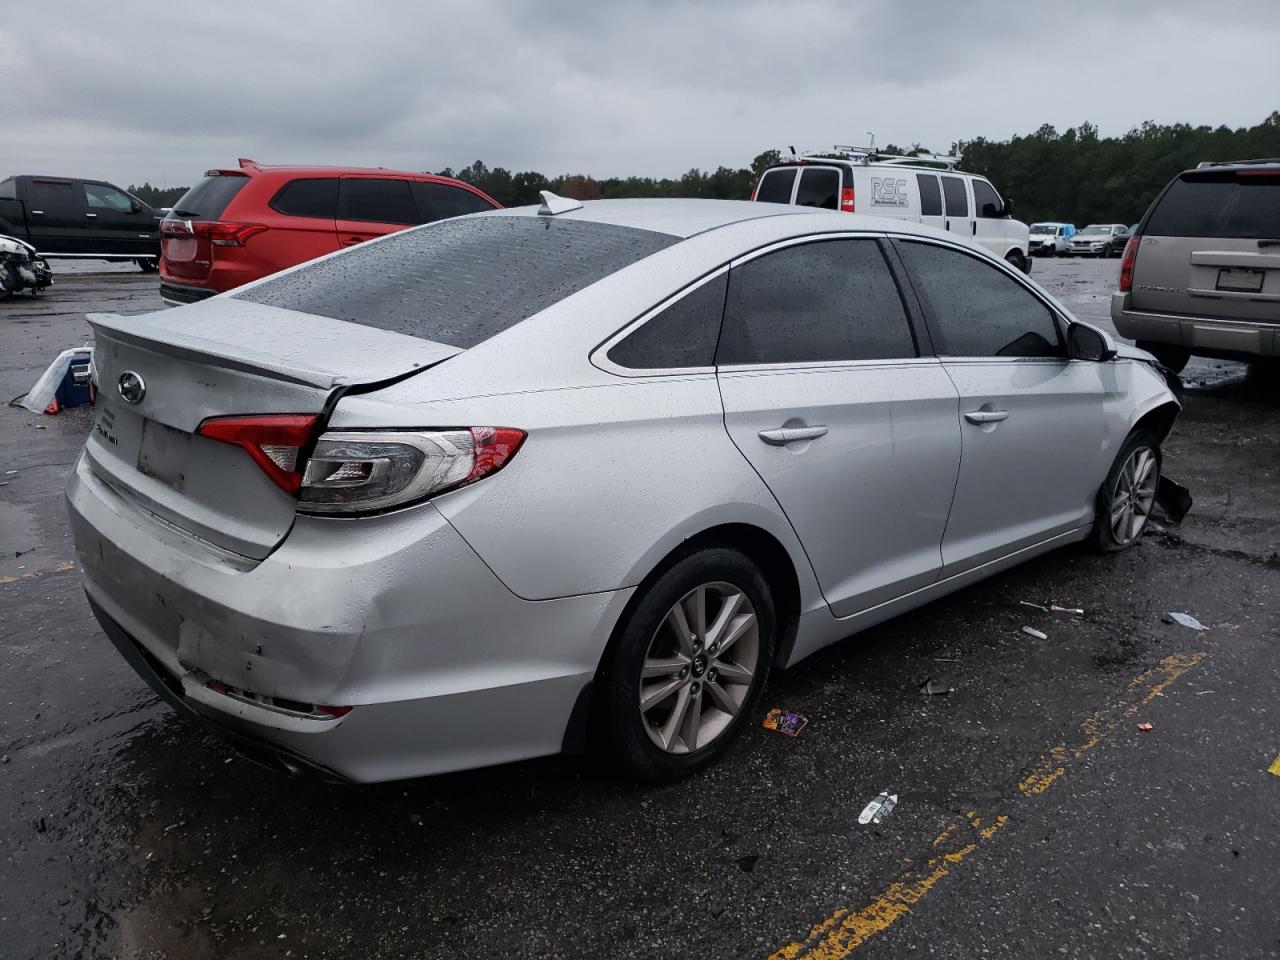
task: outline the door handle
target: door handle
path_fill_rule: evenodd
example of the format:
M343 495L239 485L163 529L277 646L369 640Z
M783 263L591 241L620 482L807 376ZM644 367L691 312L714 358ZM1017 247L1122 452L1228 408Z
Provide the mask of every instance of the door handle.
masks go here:
M988 411L979 410L964 413L965 419L971 423L976 424L996 423L1007 419L1009 415L1007 410L998 410Z
M88 218L97 218L98 215L95 213L87 213L84 215Z
M345 238L341 241L343 245L349 246L358 244L364 241L364 237L355 236L351 236Z
M949 219L945 221L945 228L946 230L950 230L951 226L950 220Z
M42 210L34 210L34 209L30 212L34 215L44 215L45 212Z
M760 431L758 435L765 443L777 446L820 438L828 433L828 428L822 424L817 426L803 427L779 428Z
M976 236L976 220L971 223L972 235Z

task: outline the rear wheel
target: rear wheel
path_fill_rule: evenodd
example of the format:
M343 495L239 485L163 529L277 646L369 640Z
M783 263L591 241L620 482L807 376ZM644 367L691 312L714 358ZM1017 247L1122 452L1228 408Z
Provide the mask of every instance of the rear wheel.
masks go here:
M1120 451L1099 494L1094 526L1091 536L1091 545L1100 552L1114 552L1130 548L1140 541L1154 505L1160 477L1161 455L1158 441L1150 431L1140 429L1131 434Z
M1157 342L1138 340L1135 345L1139 348L1152 354L1163 365L1175 373L1180 373L1186 366L1191 356L1190 350L1181 346Z
M629 776L652 782L671 781L690 774L723 754L758 704L772 659L775 627L774 607L769 587L759 569L744 555L728 547L709 547L684 557L652 584L624 622L603 677L603 718L609 757Z

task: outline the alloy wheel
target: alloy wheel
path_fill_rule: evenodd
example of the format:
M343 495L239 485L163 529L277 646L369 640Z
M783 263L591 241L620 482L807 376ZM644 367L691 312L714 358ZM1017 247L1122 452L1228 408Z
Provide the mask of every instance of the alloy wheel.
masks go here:
M697 586L670 608L651 640L643 662L638 702L643 727L654 744L666 753L686 754L707 746L725 732L745 702L758 664L760 648L759 621L754 607L743 591L729 583L717 582Z
M1154 504L1158 480L1157 458L1155 452L1148 446L1138 446L1130 453L1117 477L1116 484L1111 497L1111 532L1116 543L1122 547L1139 539Z

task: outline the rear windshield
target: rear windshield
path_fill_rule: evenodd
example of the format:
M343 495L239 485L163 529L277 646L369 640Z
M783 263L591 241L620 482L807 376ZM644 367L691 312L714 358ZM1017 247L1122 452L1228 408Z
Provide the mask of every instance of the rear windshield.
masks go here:
M247 183L249 178L241 175L209 175L185 193L173 208L173 215L182 219L199 220L215 220L220 217L230 202Z
M305 266L234 295L239 299L365 325L462 348L472 347L593 283L676 242L679 238L658 232L592 222L533 217L481 216L443 221L396 235Z
M1188 174L1173 182L1152 213L1145 227L1146 234L1157 236L1211 238L1280 238L1280 173L1251 171L1238 173Z

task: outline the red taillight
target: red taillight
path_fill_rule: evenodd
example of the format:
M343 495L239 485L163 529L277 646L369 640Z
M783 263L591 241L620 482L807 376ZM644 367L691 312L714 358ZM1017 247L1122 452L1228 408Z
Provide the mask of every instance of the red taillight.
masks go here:
M261 224L215 221L195 221L192 225L194 234L207 236L213 246L243 246L249 238L265 231L268 228Z
M300 462L300 451L311 443L319 417L313 415L275 415L213 417L202 422L197 429L197 435L243 448L268 475L275 484L287 493L297 495L302 481L304 464Z
M1133 279L1133 273L1140 237L1135 233L1128 240L1124 250L1119 279L1119 289L1122 293L1131 291Z
M512 428L472 427L470 431L473 441L474 459L472 469L462 484L472 483L502 468L509 459L517 453L527 434L522 430Z
M750 196L750 200L754 202L756 198L758 190L758 187L754 187L752 191Z
M853 186L842 188L841 194L840 211L853 213L855 209L855 194Z
M184 220L168 219L163 219L160 224L160 234L167 236L189 236L193 233L190 222Z

